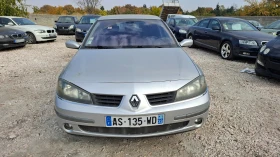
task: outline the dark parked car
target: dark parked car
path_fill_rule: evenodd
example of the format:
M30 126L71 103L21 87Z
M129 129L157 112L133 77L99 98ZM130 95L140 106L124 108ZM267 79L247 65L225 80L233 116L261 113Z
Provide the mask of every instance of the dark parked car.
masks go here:
M9 28L4 26L0 24L0 50L7 48L22 47L24 47L27 43L28 36L27 35L25 32Z
M193 39L194 43L193 47L194 46L199 46L207 48L215 51L220 52L221 57L224 59L232 59L237 56L253 58L256 58L261 47L269 41L276 37L262 32L260 32L257 28L247 21L242 19L237 18L217 17L209 18L202 20L193 26L189 28L187 35L189 39Z
M82 42L85 37L88 31L92 25L93 24L95 23L100 16L98 15L86 15L82 17L80 21L76 26L75 37L77 42Z
M168 19L167 23L169 27L174 34L176 38L178 41L182 41L182 40L186 39L186 35L188 28L192 26L197 22L195 17L191 18L193 17L181 17L183 16L177 17L175 15L175 17Z
M262 76L272 77L275 78L280 79L280 31L276 33L278 36L274 39L272 40L262 47L258 56L255 69L257 75Z
M265 32L266 33L271 34L275 36L276 36L277 32L280 31L280 20L276 21L264 27L261 31Z
M75 24L79 23L78 18L73 16L60 16L58 20L54 22L56 23L55 24L54 29L56 29L56 31L60 36L60 34L69 35L74 35L75 33Z

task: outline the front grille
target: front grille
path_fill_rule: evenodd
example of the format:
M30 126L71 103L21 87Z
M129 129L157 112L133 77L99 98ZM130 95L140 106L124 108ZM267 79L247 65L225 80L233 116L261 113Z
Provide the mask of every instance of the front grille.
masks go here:
M268 41L262 41L261 43L261 47L262 46L266 45Z
M68 29L70 27L58 27L58 29Z
M270 57L269 59L271 62L280 63L280 58L274 58Z
M118 107L120 104L122 100L123 96L115 95L106 95L96 94L92 94L92 100L94 105L102 106L111 107Z
M167 92L169 93L165 93L155 94L147 95L147 98L150 104L150 105L154 106L167 104L169 103L173 103L175 99L176 95L176 92Z
M144 127L136 128L115 128L99 127L87 126L79 125L80 129L81 129L84 131L94 133L110 134L121 135L141 135L154 133L158 133L175 130L180 129L186 127L189 123L189 121L185 121L187 122L182 122L178 123L170 124L155 126Z
M47 33L54 33L54 30L47 30Z
M20 38L21 38L25 35L23 34L14 34L10 36L15 39Z

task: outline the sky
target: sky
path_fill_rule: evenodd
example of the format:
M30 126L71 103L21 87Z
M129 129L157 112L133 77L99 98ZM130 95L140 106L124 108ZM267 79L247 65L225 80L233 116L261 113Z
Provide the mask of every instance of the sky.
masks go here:
M186 11L186 10L191 11L195 10L199 7L210 7L215 8L215 6L219 3L220 5L224 5L226 7L232 6L233 4L238 6L239 7L245 4L244 0L233 0L235 1L227 0L180 0L180 3L183 10ZM129 4L139 6L143 6L144 3L148 6L158 6L162 4L162 0L102 0L102 5L106 8L104 9L108 10L115 6L122 6L126 4ZM63 6L67 4L71 4L76 7L76 1L78 0L26 0L26 1L28 5L39 6L39 7L44 5L47 4L51 5L56 6L60 5Z

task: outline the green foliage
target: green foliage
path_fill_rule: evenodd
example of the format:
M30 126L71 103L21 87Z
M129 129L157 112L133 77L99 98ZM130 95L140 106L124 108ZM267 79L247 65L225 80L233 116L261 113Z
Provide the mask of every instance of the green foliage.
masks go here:
M27 9L25 4L25 0L0 0L0 16L27 16L28 14Z

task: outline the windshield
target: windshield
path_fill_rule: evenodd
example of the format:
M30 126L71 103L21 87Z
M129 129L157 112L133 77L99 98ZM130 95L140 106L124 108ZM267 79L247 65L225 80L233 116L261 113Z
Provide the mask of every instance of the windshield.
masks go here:
M15 21L18 25L36 25L36 24L28 19L24 18L12 18L14 22Z
M74 18L72 17L60 17L57 22L60 23L74 23Z
M251 24L248 22L246 22L242 20L235 19L232 19L228 20L221 20L221 24L222 24L224 30L227 31L258 31L256 27L255 27Z
M181 19L175 19L176 25L177 26L191 26L195 24L196 23L194 19L187 18L183 18Z
M106 20L98 21L89 35L85 43L84 47L87 48L107 49L118 48L161 48L166 47L164 48L176 47L178 46L176 42L164 24L161 20Z
M256 21L250 21L250 23L251 23L255 26L261 26L259 25L261 24Z
M280 21L275 21L277 22L274 22L266 27L266 28L271 29L280 29Z
M94 24L97 20L99 17L97 16L93 17L95 16L86 16L82 17L79 23L82 24Z

